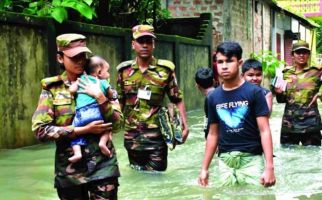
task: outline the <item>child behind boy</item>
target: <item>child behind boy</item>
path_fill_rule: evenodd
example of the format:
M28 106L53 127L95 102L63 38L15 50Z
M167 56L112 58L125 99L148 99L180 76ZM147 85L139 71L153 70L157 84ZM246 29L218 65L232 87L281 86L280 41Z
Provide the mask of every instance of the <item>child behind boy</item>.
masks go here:
M262 78L263 73L262 70L262 63L254 59L249 59L245 61L242 66L242 76L243 76L245 80L262 88L262 90L264 94L270 113L272 112L273 96L271 91L265 88L261 87Z
M255 185L261 184L266 187L271 186L275 184L275 180L273 160L273 146L268 116L269 112L264 96L260 88L242 79L239 72L239 68L242 63L242 48L237 42L223 42L217 48L216 55L217 59L218 73L222 80L222 85L218 86L215 90L208 95L208 121L210 125L206 145L204 158L198 181L201 186L207 186L209 177L208 169L218 145L219 152L218 155L219 173L221 186L250 184ZM262 155L263 153L266 161L264 162Z
M209 131L208 114L208 106L207 97L210 92L214 90L214 76L213 71L211 68L207 67L203 67L198 69L195 74L195 80L197 88L201 91L204 96L206 97L204 101L204 110L205 114L204 121L204 127L205 137L206 139Z
M76 112L73 123L74 127L79 127L84 126L91 122L98 120L104 120L99 108L99 106L95 98L88 95L82 91L82 81L87 82L91 82L96 84L100 84L101 89L105 95L109 97L113 94L109 84L109 64L102 58L98 56L92 56L88 61L88 63L85 67L85 72L88 74L84 74L80 77L80 81L77 81L72 84L69 89L71 93L77 93L76 100ZM82 158L81 147L87 144L87 143L84 137L78 137L71 142L74 155L67 160L73 163L78 162ZM99 146L103 154L111 157L112 155L110 151L107 146L107 142L112 139L112 134L110 130L106 132L102 133L101 138L100 136Z

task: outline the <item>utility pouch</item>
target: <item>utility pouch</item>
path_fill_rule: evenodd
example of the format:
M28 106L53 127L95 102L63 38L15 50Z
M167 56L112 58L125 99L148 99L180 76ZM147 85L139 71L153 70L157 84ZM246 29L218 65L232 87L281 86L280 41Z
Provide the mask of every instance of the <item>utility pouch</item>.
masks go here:
M158 117L160 125L161 132L166 143L169 149L172 150L176 147L175 146L183 143L182 132L182 123L179 111L175 105L171 103L169 103L167 107L161 107L161 108L158 113Z

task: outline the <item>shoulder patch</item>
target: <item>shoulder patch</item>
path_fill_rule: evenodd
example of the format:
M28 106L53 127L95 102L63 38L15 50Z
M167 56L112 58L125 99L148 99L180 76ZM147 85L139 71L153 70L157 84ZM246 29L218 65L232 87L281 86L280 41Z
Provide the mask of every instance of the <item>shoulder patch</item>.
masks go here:
M157 61L157 65L166 67L173 71L174 71L175 67L174 63L168 60L158 59Z
M45 78L41 80L41 84L42 88L47 89L48 89L49 86L55 83L62 81L61 76L59 75L57 76Z
M127 60L129 61L125 61L121 63L116 67L117 71L118 71L124 68L132 65L134 61L132 60Z

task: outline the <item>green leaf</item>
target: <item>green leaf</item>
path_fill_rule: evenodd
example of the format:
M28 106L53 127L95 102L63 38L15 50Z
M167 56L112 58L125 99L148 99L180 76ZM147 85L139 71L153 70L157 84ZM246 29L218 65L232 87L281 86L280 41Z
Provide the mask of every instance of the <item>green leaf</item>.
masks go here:
M37 11L37 15L40 16L48 16L49 14L49 9L46 7L43 8Z
M81 15L87 18L88 19L92 19L93 17L93 12L92 8L87 5L83 3L80 3L76 5L76 10L81 13Z
M52 6L57 7L61 5L61 0L53 0L52 2Z
M86 3L89 7L93 2L93 0L83 0L85 4Z
M80 2L73 0L64 0L61 2L61 6L66 7L68 7L74 9L76 8L76 5Z
M41 2L33 2L29 4L29 8L33 8L38 7L38 4L40 7Z
M65 8L61 7L56 7L52 9L51 15L57 22L61 23L68 18L68 14Z
M36 15L37 11L37 9L35 8L25 8L23 11L23 13L27 14Z
M0 10L4 10L5 7L9 6L12 2L12 0L0 0Z

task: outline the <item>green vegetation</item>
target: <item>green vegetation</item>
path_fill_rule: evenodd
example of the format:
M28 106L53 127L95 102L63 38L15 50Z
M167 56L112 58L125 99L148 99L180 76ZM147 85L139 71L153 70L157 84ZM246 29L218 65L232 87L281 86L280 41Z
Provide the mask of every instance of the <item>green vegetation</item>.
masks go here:
M322 54L322 22L318 22L318 23L320 26L317 30L317 45L316 43L317 48L317 50L316 48L318 54Z
M161 9L161 0L0 0L0 10L34 15L39 16L46 16L51 17L60 23L66 20L70 20L104 25L121 26L131 26L138 23L144 23L155 24L159 21L170 17L170 12L166 9Z
M264 77L269 78L269 79L274 78L276 73L276 69L280 67L285 64L285 62L278 59L277 56L273 55L271 51L263 51L259 53L258 54L254 53L251 54L251 58L253 58L261 62L262 64L263 69L263 73Z

